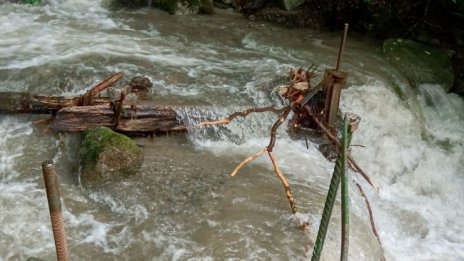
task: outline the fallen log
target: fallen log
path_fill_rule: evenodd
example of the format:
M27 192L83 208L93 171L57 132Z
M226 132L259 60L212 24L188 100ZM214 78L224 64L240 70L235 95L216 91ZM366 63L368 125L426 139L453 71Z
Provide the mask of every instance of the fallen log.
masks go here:
M1 92L0 97L0 114L30 113L33 114L54 114L62 108L66 107L79 106L81 99L80 97L47 96L34 94L23 92ZM109 104L110 100L108 97L95 97L93 100L94 105Z
M52 125L53 130L59 132L79 132L93 127L102 126L108 127L120 132L131 134L146 133L167 132L176 131L183 132L187 131L186 126L178 119L178 115L172 107L150 106L146 105L138 106L135 112L130 106L122 106L123 113L120 114L118 122L114 111L109 105L99 105L97 106L81 106L64 108L58 111Z
M95 96L107 88L112 86L123 77L123 72L119 72L107 78L89 90L83 95L79 97L50 96L40 95L23 92L4 92L0 93L0 114L26 113L37 114L54 114L62 108L67 107L87 105L96 105L109 104L112 100L107 97L93 97Z

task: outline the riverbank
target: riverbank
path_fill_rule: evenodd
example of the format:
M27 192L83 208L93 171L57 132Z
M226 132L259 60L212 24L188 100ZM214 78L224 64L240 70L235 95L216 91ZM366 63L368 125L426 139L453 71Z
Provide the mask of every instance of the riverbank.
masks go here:
M400 38L407 39L436 48L444 49L448 55L454 76L450 87L444 88L464 97L464 6L461 0L451 1L442 4L424 1L415 4L398 2L386 3L385 1L355 2L348 4L325 0L309 0L305 1L285 0L276 1L256 0L240 0L186 1L169 1L169 5L162 1L148 1L148 5L163 9L172 14L179 13L200 13L207 14L218 13L222 11L242 13L249 21L265 21L291 28L309 28L317 30L324 30L339 31L345 22L349 23L352 31L381 40L386 40L390 38ZM147 6L147 1L127 0L117 0L121 5L133 7Z
M418 2L414 5L410 3L394 3L388 4L384 1L374 1L345 4L332 1L317 0L299 1L272 1L254 0L244 1L218 0L214 2L218 8L232 8L236 11L242 13L250 20L260 20L267 21L292 28L299 27L306 27L318 30L333 30L338 31L343 27L343 23L349 23L353 31L381 40L386 40L390 38L402 38L412 40L422 44L428 45L432 48L442 48L448 53L454 76L450 91L464 96L464 4L461 0L440 4L427 1ZM298 2L291 8L287 8L289 4L285 2L293 3Z

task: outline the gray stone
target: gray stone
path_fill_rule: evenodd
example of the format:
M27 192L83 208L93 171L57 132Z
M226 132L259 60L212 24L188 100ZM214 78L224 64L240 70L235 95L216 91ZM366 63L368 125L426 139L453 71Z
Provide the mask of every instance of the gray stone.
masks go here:
M115 132L108 128L104 127L99 127L94 129L89 130L84 133L84 139L81 146L80 153L81 172L80 177L81 184L86 187L94 187L110 181L118 180L127 176L137 173L141 167L143 162L143 153L140 147L128 137Z
M387 39L383 45L383 52L387 60L388 60L402 73L403 73L410 83L414 88L421 84L439 84L447 91L449 91L453 85L454 76L450 58L445 50L438 48L418 43L410 40L398 39Z

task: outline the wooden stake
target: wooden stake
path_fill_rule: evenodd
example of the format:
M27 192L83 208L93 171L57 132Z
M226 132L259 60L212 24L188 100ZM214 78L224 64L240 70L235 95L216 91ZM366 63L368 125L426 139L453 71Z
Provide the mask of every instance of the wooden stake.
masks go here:
M278 176L285 190L286 194L288 200L293 214L296 214L298 211L296 204L291 192L289 184L287 180L281 171L272 152L273 151L268 151L268 154L272 162L275 172Z

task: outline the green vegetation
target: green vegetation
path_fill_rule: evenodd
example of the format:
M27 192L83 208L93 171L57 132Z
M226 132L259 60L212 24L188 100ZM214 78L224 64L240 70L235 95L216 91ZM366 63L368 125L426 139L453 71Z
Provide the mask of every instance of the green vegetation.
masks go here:
M454 77L449 56L444 50L405 39L387 39L383 45L383 52L386 58L400 70L405 76L413 87L426 83L435 84L440 84L446 91L450 90L453 84Z

